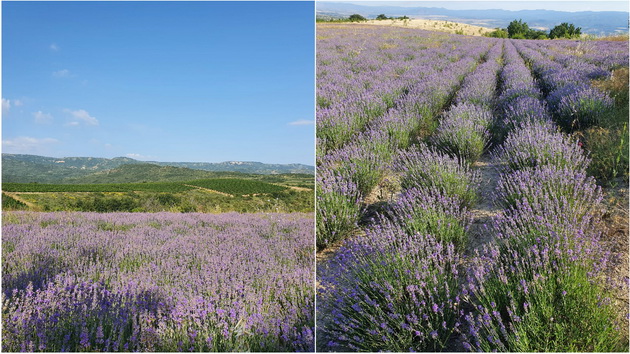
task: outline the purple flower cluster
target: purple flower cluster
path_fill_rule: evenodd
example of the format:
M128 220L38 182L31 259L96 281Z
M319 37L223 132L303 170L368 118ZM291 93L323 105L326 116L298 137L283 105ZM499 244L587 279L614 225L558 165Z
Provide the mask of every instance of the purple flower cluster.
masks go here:
M508 105L504 107L503 114L503 129L506 131L517 130L524 124L540 123L551 122L551 117L545 102L537 98L526 96L513 99Z
M494 133L499 137L499 140L503 140L509 131L520 129L521 125L536 122L543 122L550 121L551 117L545 104L541 99L542 95L531 73L511 41L507 41L505 46L504 57L506 64L501 73L501 84L502 92L499 98L499 106L502 118L497 125L497 132Z
M492 110L494 105L498 74L501 68L500 61L503 49L503 41L498 41L493 45L485 56L485 61L481 64L469 75L465 78L463 83L455 98L455 103L468 103L478 105Z
M535 71L542 77L545 88L550 91L560 88L565 85L582 83L591 79L605 78L610 76L610 69L620 65L627 65L628 54L627 45L623 54L623 46L615 45L622 50L612 53L613 45L607 44L611 48L594 54L595 47L591 44L581 45L571 41L564 41L553 43L537 43L530 41L524 41L516 44L521 53L532 65ZM617 63L610 65L610 63L604 64L606 60L601 58L610 57L609 55L617 56ZM625 57L626 62L619 61Z
M516 171L512 173L502 175L498 183L496 194L496 201L505 209L513 209L526 201L528 205L543 203L550 199L557 200L561 205L568 204L564 211L573 213L579 217L595 214L600 214L603 208L601 203L603 198L601 188L597 186L593 177L587 177L584 172L576 171L566 167L561 168L551 165L546 165L535 168Z
M530 351L534 350L557 351L576 350L613 351L623 347L615 324L616 312L606 297L606 290L597 279L602 275L611 255L602 248L599 238L597 219L596 215L576 213L576 206L549 193L531 202L525 199L494 219L491 230L499 240L497 244L486 246L476 258L469 272L467 285L474 298L475 311L465 315L468 326L465 346L472 350ZM547 326L552 322L556 322L557 326ZM584 336L585 330L590 331L588 336ZM553 338L563 338L560 342Z
M541 85L548 95L547 100L559 124L569 130L588 127L596 124L612 109L613 100L606 94L588 84L590 80L608 77L610 73L608 65L603 66L594 64L592 60L587 60L566 52L568 48L553 48L543 45L537 45L526 41L517 43L519 51L531 64L541 81ZM586 47L581 51L589 51Z
M559 124L570 129L581 128L586 128L593 125L597 125L612 109L614 105L613 99L603 92L590 85L584 84L571 84L565 86L550 93L547 99L552 109Z
M466 208L461 208L459 198L444 196L441 190L433 188L411 188L404 191L384 212L380 217L381 220L390 220L393 224L398 225L409 235L420 234L434 235L438 240L444 243L452 243L459 247L465 246L467 242L467 231L470 225L472 218Z
M493 151L493 158L501 165L505 172L513 171L540 166L551 165L561 168L567 167L579 172L585 171L590 161L579 144L568 136L560 132L556 132L554 126L550 123L523 124L520 130L510 132L504 143Z
M329 153L320 158L320 171L330 170L345 176L355 184L362 197L367 196L385 175L385 166L390 164L395 147L385 132L370 130L359 135L355 141Z
M416 187L421 187L434 188L441 191L442 194L448 197L454 197L459 199L460 205L467 206L473 205L477 198L477 191L479 187L480 177L476 171L470 168L466 162L456 157L451 157L425 145L421 145L402 153L396 162L396 170L402 172L401 181L402 189L408 189Z
M505 65L500 75L501 87L501 94L499 97L499 103L502 108L508 107L513 101L523 96L535 98L540 98L541 94L531 73L518 53L512 42L513 41L505 41L504 56Z
M158 213L154 214L39 213L16 212L3 214L3 342L2 351L293 351L313 350L314 303L313 278L313 219L309 214L224 214L218 215Z
M463 103L454 106L447 112L431 139L432 144L448 154L457 157L470 163L476 162L483 153L490 142L491 136L489 129L493 121L492 113L489 109L469 103Z
M438 351L443 349L451 336L459 331L462 296L457 267L460 258L452 244L445 244L426 234L408 234L396 224L386 222L366 230L366 236L348 242L336 256L336 263L340 265L338 270L319 279L328 290L321 296L332 298L331 325L323 329L330 338L335 338L327 345L332 349L340 350L367 351L389 350L402 352L413 351Z
M344 238L357 227L361 214L361 195L356 185L346 177L338 174L331 170L322 169L317 175L317 195L316 226L317 248L321 249L334 242Z

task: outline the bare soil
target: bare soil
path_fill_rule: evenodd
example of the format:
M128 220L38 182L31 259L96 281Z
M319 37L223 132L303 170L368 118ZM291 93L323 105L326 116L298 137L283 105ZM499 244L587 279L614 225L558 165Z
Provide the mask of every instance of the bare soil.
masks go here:
M498 167L487 153L476 162L472 164L472 168L479 172L481 179L478 203L470 209L473 219L471 227L469 230L469 241L467 247L467 253L471 254L475 250L480 248L485 244L492 241L492 235L488 232L487 227L492 219L502 209L495 204L495 192L500 176Z
M193 185L183 184L186 186L191 187L208 192L219 194L224 196L233 197L234 197L233 195L226 193L203 187Z
M456 33L474 36L481 36L485 33L488 33L494 31L494 29L485 27L442 20L420 19L410 19L406 20L370 20L361 23L365 24L385 26L410 28L435 31L451 33L455 34Z
M622 324L627 329L629 325L627 314L629 310L629 277L630 273L629 260L629 199L628 182L624 181L622 177L615 181L616 186L604 188L605 198L604 203L607 207L607 211L602 220L605 226L604 233L602 239L605 249L609 250L613 253L612 262L607 273L612 282L615 297L614 302L619 306Z

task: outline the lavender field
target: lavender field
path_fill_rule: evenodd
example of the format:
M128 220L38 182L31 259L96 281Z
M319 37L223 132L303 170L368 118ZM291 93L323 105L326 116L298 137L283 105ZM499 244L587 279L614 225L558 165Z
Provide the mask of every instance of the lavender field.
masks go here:
M313 227L312 214L245 214L107 213L56 213L4 212L2 234L3 286L2 347L3 351L253 351L310 351L314 350Z
M317 30L317 248L321 251L318 261L317 349L321 351L548 351L610 352L628 350L628 255L623 246L628 232L615 240L608 237L609 206L605 201L615 186L627 186L628 42L603 41L535 41L471 37L400 28L321 24Z

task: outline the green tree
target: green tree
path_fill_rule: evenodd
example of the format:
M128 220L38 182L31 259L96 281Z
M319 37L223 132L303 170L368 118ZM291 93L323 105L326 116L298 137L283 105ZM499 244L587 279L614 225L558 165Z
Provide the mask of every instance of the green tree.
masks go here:
M544 31L542 30L530 29L529 30L525 36L528 39L547 39L547 33Z
M484 34L484 36L496 38L509 38L508 33L506 30L499 28L498 27L495 31Z
M389 18L384 14L379 14L376 18L376 20L386 20Z
M349 16L348 20L352 22L357 22L366 21L366 18L358 14L353 14Z
M512 36L509 37L512 39L526 39L525 34L521 33L517 33Z
M526 38L526 35L529 31L529 25L520 19L518 20L511 21L507 28L507 31L510 38Z
M564 22L550 30L549 38L553 39L558 38L576 38L580 37L581 33L581 27L576 27L572 24Z

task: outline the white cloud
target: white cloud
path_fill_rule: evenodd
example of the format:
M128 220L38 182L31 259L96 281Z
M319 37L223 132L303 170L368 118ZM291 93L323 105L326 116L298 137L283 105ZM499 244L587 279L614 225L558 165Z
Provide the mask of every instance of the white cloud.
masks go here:
M306 125L313 125L314 123L314 121L312 120L299 120L288 123L288 124L293 126Z
M2 114L8 114L12 106L13 107L18 107L23 105L23 102L20 100L16 100L18 99L13 100L2 98Z
M2 99L2 113L3 115L8 113L11 107L11 101L7 99L3 98Z
M35 119L35 122L39 124L48 124L52 123L53 119L53 117L51 114L42 112L43 111L37 111L32 114Z
M135 153L129 153L125 156L134 159L140 160L144 160L154 158L151 156L147 156Z
M69 77L70 75L70 73L68 69L61 69L63 70L58 70L53 72L52 75L53 77L60 78Z
M94 117L90 116L88 112L82 109L76 110L64 109L64 113L65 112L70 114L74 120L72 120L65 125L72 126L78 126L82 122L88 125L92 125L94 126L99 125L99 121Z
M51 50L55 51L59 51L60 49L60 48L56 43L52 43L49 47Z
M51 145L60 142L56 139L52 138L39 138L27 137L23 136L21 137L17 137L13 139L8 139L2 140L2 146L4 152L12 153L35 154L45 153L50 152L46 149Z

